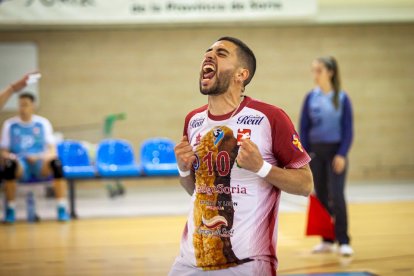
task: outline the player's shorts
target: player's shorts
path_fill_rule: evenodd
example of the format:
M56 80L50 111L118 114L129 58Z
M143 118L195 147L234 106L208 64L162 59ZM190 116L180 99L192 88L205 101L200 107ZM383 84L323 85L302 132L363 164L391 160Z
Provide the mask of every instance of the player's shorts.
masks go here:
M168 276L259 276L276 276L276 269L273 263L267 261L261 260L255 260L241 264L237 266L225 269L219 270L212 270L206 271L196 267L190 266L183 264L180 260L179 256L175 261L170 272L169 272Z
M43 178L41 173L43 164L43 160L38 160L34 163L30 163L24 158L19 158L18 161L23 171L22 177L19 179L24 182L33 179L39 179Z

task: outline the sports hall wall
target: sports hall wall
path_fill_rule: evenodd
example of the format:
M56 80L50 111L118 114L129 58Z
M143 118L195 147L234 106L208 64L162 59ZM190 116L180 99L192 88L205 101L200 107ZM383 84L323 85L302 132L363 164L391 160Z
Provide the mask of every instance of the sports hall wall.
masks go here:
M313 58L329 54L337 57L341 69L344 89L350 94L354 106L355 122L355 140L350 156L350 178L354 180L414 178L414 65L414 24L374 24L370 25L277 26L238 28L207 27L201 28L181 27L101 30L11 31L0 32L0 41L35 41L39 50L39 67L43 76L40 85L41 106L38 113L50 119L56 130L66 132L72 137L78 128L82 129L99 124L108 113L126 112L127 119L116 124L114 136L132 141L138 152L138 145L147 137L166 136L178 140L182 132L184 117L188 111L205 103L207 99L198 92L198 75L204 51L213 41L224 34L239 37L251 46L258 58L258 68L256 76L246 90L247 95L270 102L285 109L297 126L300 110L305 93L313 86L310 71L310 64ZM14 114L1 112L0 121Z

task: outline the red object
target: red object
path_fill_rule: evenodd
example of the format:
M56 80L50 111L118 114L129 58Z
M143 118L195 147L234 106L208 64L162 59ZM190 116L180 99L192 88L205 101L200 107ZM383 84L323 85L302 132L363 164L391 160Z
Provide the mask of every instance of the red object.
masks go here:
M251 130L249 129L238 129L237 138L237 145L240 145L242 140L246 139L250 139L251 135Z
M335 238L334 225L334 221L329 213L315 195L311 194L309 198L308 218L307 223L306 236L320 236L324 238L334 240Z

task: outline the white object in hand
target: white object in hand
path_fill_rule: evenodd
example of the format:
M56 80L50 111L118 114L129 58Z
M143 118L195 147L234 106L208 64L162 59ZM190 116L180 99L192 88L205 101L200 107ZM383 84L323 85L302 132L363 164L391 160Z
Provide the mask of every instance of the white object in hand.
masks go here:
M29 74L28 78L27 82L26 80L27 85L32 84L34 84L38 82L41 77L41 74L39 73L32 73L34 74Z

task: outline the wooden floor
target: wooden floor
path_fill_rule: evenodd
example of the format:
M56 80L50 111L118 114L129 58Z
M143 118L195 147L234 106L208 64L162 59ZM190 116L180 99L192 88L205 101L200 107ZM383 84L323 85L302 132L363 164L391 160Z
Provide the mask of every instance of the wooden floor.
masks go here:
M81 220L63 224L51 221L33 225L22 222L12 226L0 225L0 275L166 275L179 249L179 241L186 217L151 217L120 219ZM414 275L414 202L398 202L400 203L354 204L350 206L351 232L356 255L352 258L340 258L334 254L326 255L311 255L308 250L317 242L318 238L307 238L303 236L305 219L305 215L286 213L280 215L278 253L280 264L278 275L319 272L360 271L367 271L380 275Z

